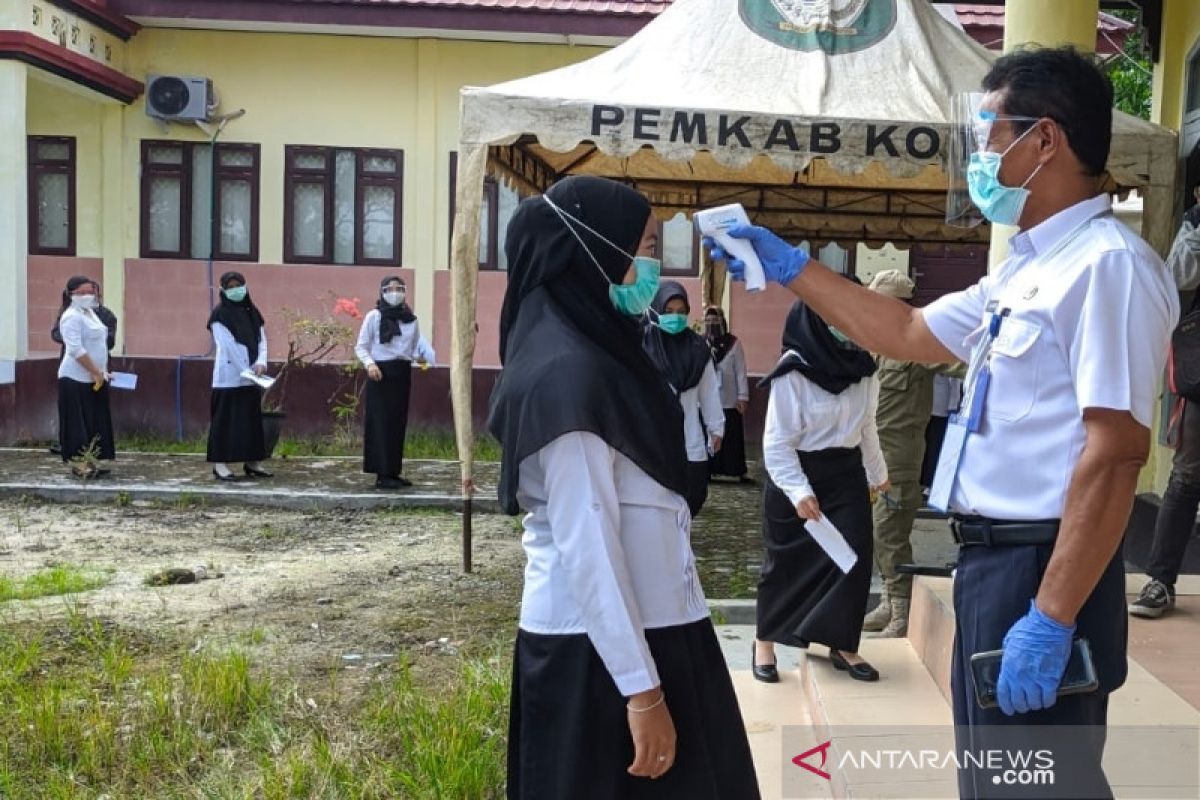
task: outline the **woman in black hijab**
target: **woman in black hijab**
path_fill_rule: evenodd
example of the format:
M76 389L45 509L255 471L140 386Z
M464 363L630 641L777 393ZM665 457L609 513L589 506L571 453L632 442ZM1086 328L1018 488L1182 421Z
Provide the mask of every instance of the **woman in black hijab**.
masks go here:
M68 280L63 296L65 308L61 311L58 325L64 346L58 372L58 398L60 454L64 462L81 459L72 469L78 476L88 478L101 477L109 473L109 469L96 466L96 461L108 462L116 458L110 408L108 358L108 327L96 313L97 303L96 284L87 277L75 276Z
M503 369L492 397L489 428L504 447L498 495L507 514L525 510L523 543L528 561L515 654L509 737L508 798L519 800L586 795L593 798L759 797L744 726L698 582L690 546L682 417L673 392L642 348L638 319L654 296L659 264L648 256L657 238L648 203L637 192L611 180L572 177L555 184L544 196L523 201L509 226L506 246L509 268L500 332Z
M720 399L719 385L710 350L704 340L688 327L689 304L687 294L681 284L673 281L662 282L651 307L652 312L643 329L643 345L647 353L674 391L684 414L684 435L688 458L688 482L687 501L693 517L697 516L707 498L709 477L709 457L721 449L725 430L725 421Z
M244 275L230 271L220 277L220 301L210 314L207 326L213 337L215 349L211 401L211 418L206 458L212 465L215 480L230 482L239 480L228 465L234 462L243 462L243 472L250 477L267 478L273 475L262 468L261 461L267 458L261 412L261 389L246 373L262 376L267 368L267 342L263 317L249 296Z
M774 655L774 643L805 647L814 641L829 646L832 665L857 680L876 681L880 674L857 654L862 617L868 600L873 551L870 487L886 492L889 481L875 425L878 391L873 358L831 327L801 301L788 313L783 338L784 355L762 383L771 387L763 440L764 462L769 477L764 494L763 528L766 551L757 592L757 629L753 674L765 683L778 681ZM840 531L858 557L849 572L844 574L806 529L806 523L824 517Z
M365 391L363 471L376 475L376 488L396 489L412 486L411 481L402 476L404 451L411 390L411 368L414 361L423 366L434 360L433 352L420 333L416 316L407 302L406 284L400 276L387 276L381 281L376 308L365 314L356 346L356 355L367 370L369 380Z
M714 454L710 462L710 476L725 476L738 478L741 483L754 483L749 476L745 453L744 426L743 418L749 402L749 388L744 348L737 336L731 334L723 309L713 306L705 311L705 336L716 367L720 392L720 397L725 419L725 433L720 451Z

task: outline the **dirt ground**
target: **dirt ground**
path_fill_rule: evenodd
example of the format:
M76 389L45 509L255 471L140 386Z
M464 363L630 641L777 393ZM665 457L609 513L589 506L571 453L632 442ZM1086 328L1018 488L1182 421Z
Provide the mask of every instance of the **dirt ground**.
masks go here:
M58 505L13 500L0 502L0 573L14 579L61 564L106 572L110 581L104 587L76 595L0 604L0 620L52 619L73 604L88 615L157 636L195 642L196 647L232 642L259 662L303 681L338 671L344 682L389 666L403 655L435 667L439 656L503 647L515 632L523 562L516 519L476 515L473 574L461 573L460 514L434 511L352 511L300 512L237 508L178 508L136 503L130 506ZM146 577L165 568L190 568L202 564L213 577L194 584L149 586Z

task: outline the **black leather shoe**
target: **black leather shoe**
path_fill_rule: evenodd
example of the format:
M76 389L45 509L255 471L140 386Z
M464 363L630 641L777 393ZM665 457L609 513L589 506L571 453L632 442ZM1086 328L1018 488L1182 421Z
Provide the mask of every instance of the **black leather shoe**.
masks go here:
M759 665L755 663L756 655L756 647L754 642L752 642L752 669L753 677L757 680L768 683L776 683L780 681L777 669L777 662L767 665Z
M244 465L244 472L248 477L267 478L274 477L273 473L268 471L251 467L248 465Z
M400 480L401 479L385 476L378 476L375 483L375 487L378 489L398 489L404 487Z
M867 662L852 664L845 659L838 650L830 649L830 661L835 668L840 671L846 671L852 679L867 682L879 681L880 673Z
M411 481L401 476L397 476L395 480L398 484L400 488L408 488L413 486Z
M214 468L213 471L213 476L217 481L226 482L236 482L239 480L237 476L233 474L223 475Z

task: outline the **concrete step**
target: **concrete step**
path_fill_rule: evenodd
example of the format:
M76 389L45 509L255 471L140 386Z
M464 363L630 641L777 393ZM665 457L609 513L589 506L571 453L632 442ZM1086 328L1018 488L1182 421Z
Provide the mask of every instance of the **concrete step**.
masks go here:
M824 648L816 648L803 659L798 672L814 724L813 747L829 741L825 771L831 776L828 785L834 798L927 798L956 796L956 783L952 771L902 769L885 771L866 768L844 761L850 755L869 749L926 751L935 743L941 752L954 749L951 710L916 652L907 639L864 639L859 651L882 675L877 683L855 681L829 664ZM820 763L819 756L805 760L815 766ZM785 797L805 797L797 793L787 793Z

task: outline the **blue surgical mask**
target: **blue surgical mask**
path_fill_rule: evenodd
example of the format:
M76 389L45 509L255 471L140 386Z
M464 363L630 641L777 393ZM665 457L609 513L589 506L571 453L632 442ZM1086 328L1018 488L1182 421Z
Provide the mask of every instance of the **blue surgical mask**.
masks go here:
M665 332L672 335L677 335L688 328L688 318L686 314L667 313L659 315L656 324Z
M640 316L648 310L657 291L661 272L661 261L654 258L631 255L577 218L561 209L547 194L542 198L559 217L578 242L609 285L609 295L611 303L619 312L632 316ZM604 243L632 260L635 273L635 282L629 285L614 283L605 272L574 226L567 220L572 220Z
M1025 204L1031 192L1026 187L1041 168L1040 163L1020 187L1008 187L1001 183L998 175L1004 156L1034 128L1030 127L1001 153L986 151L971 154L967 168L967 183L971 199L985 218L994 223L1010 225L1018 224Z
M615 308L622 313L633 316L640 316L648 310L658 290L662 262L656 259L640 256L633 259L636 278L634 283L629 285L610 283L609 290L610 300Z
M223 290L226 297L232 302L239 303L245 300L247 293L247 289L244 285Z

